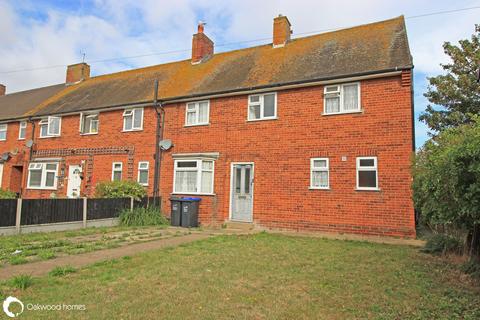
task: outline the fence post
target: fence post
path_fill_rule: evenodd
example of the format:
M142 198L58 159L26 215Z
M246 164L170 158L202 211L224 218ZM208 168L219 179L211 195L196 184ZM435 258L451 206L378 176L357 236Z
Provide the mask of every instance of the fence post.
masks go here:
M83 228L86 228L87 226L87 202L88 202L86 197L84 198L83 199Z
M134 205L134 198L133 197L129 198L131 199L130 205L131 207L131 211L133 211Z
M19 233L20 233L21 229L21 220L22 202L22 198L18 198L17 200L16 217L16 232Z

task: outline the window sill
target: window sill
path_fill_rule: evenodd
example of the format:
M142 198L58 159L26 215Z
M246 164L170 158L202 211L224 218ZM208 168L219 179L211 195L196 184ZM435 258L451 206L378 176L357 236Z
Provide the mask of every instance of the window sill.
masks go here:
M204 126L208 126L211 124L209 123L203 123L199 124L185 124L184 127L193 127Z
M268 118L254 119L247 119L246 123L247 122L256 122L263 121L276 120L279 118L277 117L270 117L272 118Z
M143 131L143 127L142 129L137 129L127 130L123 130L121 131L125 133L130 132L138 132Z
M0 142L7 141L7 139L0 139Z
M310 187L307 189L312 190L331 190L331 188L329 187Z
M60 136L39 136L40 139L56 138L60 138L62 136L58 135Z
M53 191L57 190L57 188L53 188L41 187L27 187L28 190L40 190Z
M363 109L359 110L353 111L342 112L330 113L326 113L324 112L320 115L325 116L333 116L337 115L352 114L363 114Z
M170 194L173 195L181 195L198 196L216 196L216 194L214 193L184 193L178 192L174 192Z
M26 138L18 138L18 141L26 140Z
M355 191L365 191L369 192L367 191L374 192L379 192L382 190L378 188L357 188L359 187L355 188Z
M97 133L80 133L80 136L85 136L98 135L98 131Z

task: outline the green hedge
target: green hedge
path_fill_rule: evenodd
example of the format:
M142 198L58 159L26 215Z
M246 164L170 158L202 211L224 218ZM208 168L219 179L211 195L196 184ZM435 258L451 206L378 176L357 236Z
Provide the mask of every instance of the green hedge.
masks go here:
M95 197L100 198L119 198L132 197L136 200L139 200L147 195L146 191L144 187L137 182L133 181L109 181L107 182L101 182L96 185L95 192Z

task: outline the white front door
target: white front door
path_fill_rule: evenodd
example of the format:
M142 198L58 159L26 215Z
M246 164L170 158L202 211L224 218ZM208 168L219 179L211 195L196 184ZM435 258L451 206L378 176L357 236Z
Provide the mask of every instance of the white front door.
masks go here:
M232 174L231 197L232 201L231 206L231 220L245 222L253 222L253 184L254 180L253 169L253 163L241 164L232 164Z
M80 197L81 186L82 178L81 180L81 175L82 169L80 165L70 165L69 168L68 176L67 197L70 198L76 198Z

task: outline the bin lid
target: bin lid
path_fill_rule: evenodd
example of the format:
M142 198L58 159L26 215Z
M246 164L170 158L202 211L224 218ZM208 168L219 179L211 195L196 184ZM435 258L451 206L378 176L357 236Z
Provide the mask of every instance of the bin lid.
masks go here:
M173 201L179 201L184 200L180 197L170 197L170 200Z
M181 200L192 201L201 201L201 198L195 197L185 197Z

